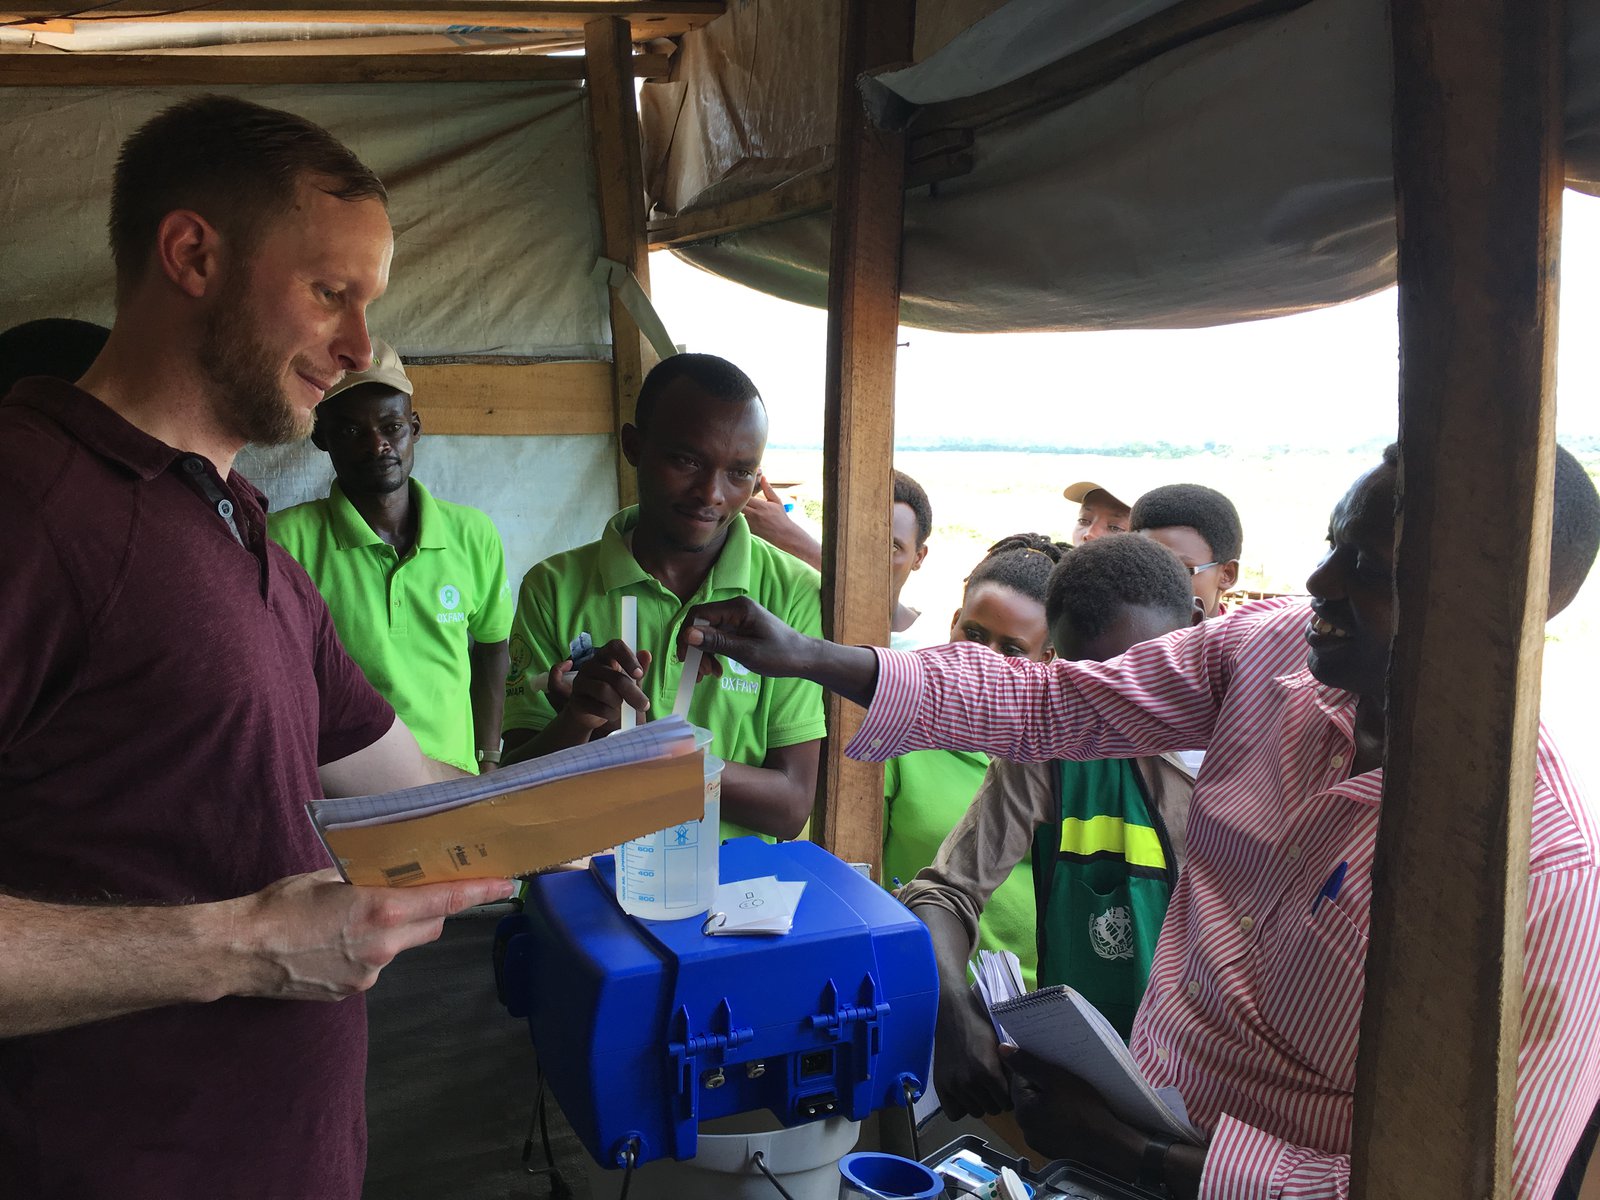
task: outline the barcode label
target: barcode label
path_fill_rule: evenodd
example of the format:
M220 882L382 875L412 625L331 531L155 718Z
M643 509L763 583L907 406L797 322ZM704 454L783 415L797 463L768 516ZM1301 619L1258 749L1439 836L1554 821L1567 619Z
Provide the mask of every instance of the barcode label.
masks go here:
M424 873L419 863L415 861L393 867L383 869L387 885L392 887L403 886L420 880L424 877Z

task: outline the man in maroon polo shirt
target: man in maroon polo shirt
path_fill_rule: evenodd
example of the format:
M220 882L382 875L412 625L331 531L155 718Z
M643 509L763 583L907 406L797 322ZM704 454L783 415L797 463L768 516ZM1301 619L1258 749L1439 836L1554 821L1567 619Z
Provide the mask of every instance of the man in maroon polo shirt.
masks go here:
M0 412L0 878L0 1195L36 1198L357 1197L364 1166L365 1011L358 996L397 952L436 937L445 914L510 893L503 880L385 892L340 883L302 810L307 798L385 790L455 773L430 761L340 648L325 606L301 569L266 537L262 496L231 469L242 445L303 437L325 388L371 361L364 311L386 286L392 241L381 183L328 133L298 118L228 98L206 97L168 109L127 140L115 176L111 223L119 313L106 348L77 386L37 377L17 384Z

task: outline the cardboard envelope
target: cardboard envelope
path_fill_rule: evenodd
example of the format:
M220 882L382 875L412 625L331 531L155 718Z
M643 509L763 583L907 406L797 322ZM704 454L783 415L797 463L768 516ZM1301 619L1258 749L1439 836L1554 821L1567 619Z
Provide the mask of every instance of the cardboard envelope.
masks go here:
M385 823L328 827L319 831L346 878L354 884L400 887L470 878L507 877L529 873L590 854L606 852L623 841L704 816L703 752L697 752L616 767L492 796L457 808Z

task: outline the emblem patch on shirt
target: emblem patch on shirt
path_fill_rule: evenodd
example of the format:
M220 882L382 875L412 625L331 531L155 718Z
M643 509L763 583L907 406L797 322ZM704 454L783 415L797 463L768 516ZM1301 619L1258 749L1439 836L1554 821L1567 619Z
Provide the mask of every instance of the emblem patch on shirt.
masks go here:
M725 655L723 661L728 669L721 678L721 690L755 695L759 693L760 687L759 676L753 676L749 668Z
M1099 957L1110 961L1132 959L1134 952L1132 915L1127 906L1117 906L1108 909L1099 916L1090 918L1089 931L1091 946Z
M461 592L455 586L447 584L438 589L438 600L444 611L437 613L436 620L442 624L465 624L467 619L467 613L459 611L462 600Z
M519 636L510 639L510 661L507 682L508 688L515 687L516 691L510 694L520 695L522 682L532 657L528 644Z

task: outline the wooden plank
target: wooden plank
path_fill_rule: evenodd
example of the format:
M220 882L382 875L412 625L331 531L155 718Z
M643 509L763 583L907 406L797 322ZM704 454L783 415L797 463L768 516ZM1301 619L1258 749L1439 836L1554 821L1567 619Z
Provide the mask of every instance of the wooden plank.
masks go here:
M1310 0L1181 0L1124 30L998 88L971 96L908 110L911 129L929 131L952 127L974 129L1026 113L1034 108L1057 105L1097 88L1171 50L1202 37L1242 24L1298 8Z
M835 181L831 169L791 179L768 191L730 201L710 208L652 220L648 224L649 249L653 251L701 242L727 234L825 210L832 204Z
M78 52L54 54L0 54L0 86L159 86L188 85L424 83L572 81L584 79L584 59L536 54L475 53L360 55L273 54L253 55L135 54ZM631 70L637 76L654 76L666 73L667 55L632 55Z
M1402 493L1397 557L1397 632L1391 661L1386 779L1376 863L1355 1106L1351 1195L1359 1200L1510 1197L1529 838L1547 585L1553 449L1557 247L1562 185L1560 84L1561 0L1394 0L1395 145L1399 224Z
M732 233L831 209L835 185L832 169L788 180L772 190L701 210L653 220L649 224L649 247L652 251L694 244ZM969 174L974 164L971 150L963 147L908 165L904 186L909 189Z
M578 434L609 434L612 430L611 370L608 364L591 360L510 365L467 363L407 365L415 391L415 402L427 434L553 435Z
M601 220L601 255L628 267L648 296L649 281L643 173L634 83L629 67L631 48L628 23L620 17L608 17L585 25L585 56L588 67L588 96L597 201ZM645 371L656 361L643 340L635 320L613 288L610 299L613 358L613 420L616 431L633 418L634 405ZM624 506L637 500L636 474L623 457L619 440L617 462L619 499Z
M393 0L336 0L312 10L300 0L209 0L202 9L153 3L149 0L112 0L93 9L96 20L137 18L143 23L212 21L243 22L416 24L493 26L580 35L584 24L600 17L618 17L629 22L634 41L676 36L705 24L725 11L723 0L640 0L636 3L606 3L587 0L533 0L523 5L514 0L454 0L444 5L399 5ZM0 12L0 21L8 23L42 23L60 18L61 6L32 7L14 4L9 12Z
M894 431L894 386L899 307L906 150L904 135L877 129L867 119L854 82L865 71L911 58L914 30L915 0L845 0L842 6L836 175L830 255L824 458L823 612L825 635L836 641L887 646L890 623L889 545ZM845 860L881 865L883 768L846 759L842 750L861 723L862 711L832 695L827 698L828 733L814 819L814 837Z

